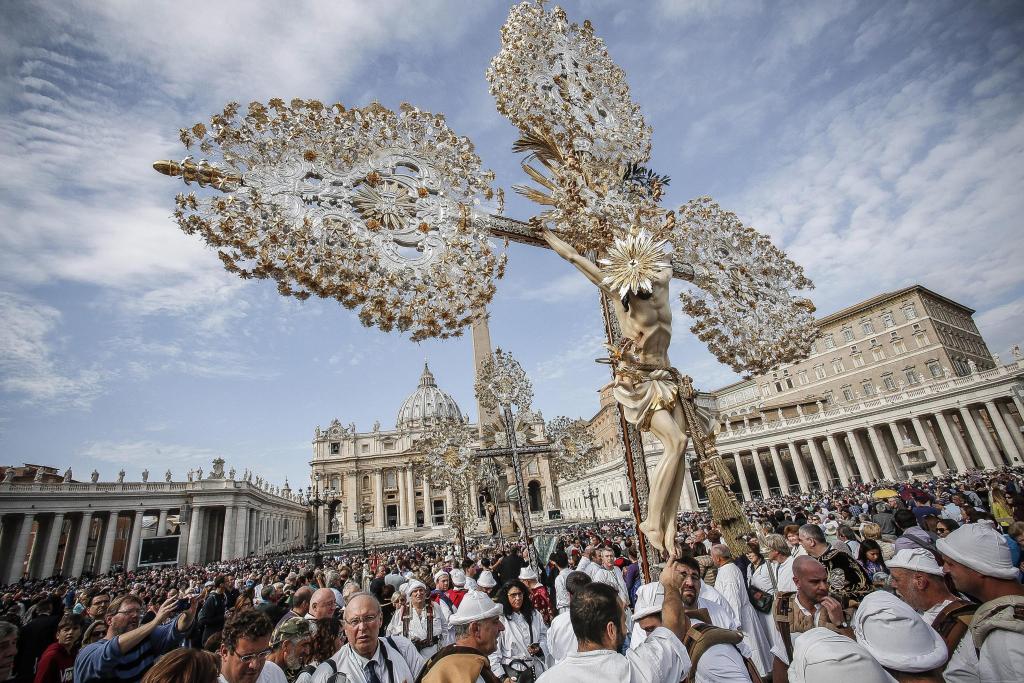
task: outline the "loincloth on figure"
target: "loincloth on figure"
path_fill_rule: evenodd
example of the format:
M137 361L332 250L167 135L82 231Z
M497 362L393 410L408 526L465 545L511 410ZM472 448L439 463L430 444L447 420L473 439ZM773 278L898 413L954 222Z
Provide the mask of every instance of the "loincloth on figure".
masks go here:
M642 431L650 431L650 423L655 412L662 410L672 411L679 401L681 396L688 396L687 390L692 394L692 389L688 383L684 383L681 373L674 367L640 363L634 352L635 344L631 339L623 339L617 348L610 348L611 358L607 360L615 367L615 378L612 389L613 398L622 406L625 419Z

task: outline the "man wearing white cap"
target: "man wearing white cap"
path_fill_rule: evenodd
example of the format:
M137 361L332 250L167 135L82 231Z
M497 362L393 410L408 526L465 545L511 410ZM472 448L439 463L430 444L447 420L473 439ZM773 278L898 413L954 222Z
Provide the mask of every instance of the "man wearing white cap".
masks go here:
M663 626L655 628L638 648L631 648L625 656L618 653L626 638L625 604L614 589L606 584L594 582L582 588L570 604L570 615L573 629L579 641L578 651L542 674L537 683L594 683L600 681L613 681L617 683L678 682L689 672L689 658L681 641L689 626L683 607L680 592L682 578L674 561L669 561L660 578L665 594L662 612Z
M458 610L451 620L456 631L456 642L439 650L424 666L421 678L422 683L499 683L500 679L490 669L488 656L496 650L499 636L503 629L500 619L502 608L482 592L472 591L463 599Z
M902 549L887 563L897 594L914 609L937 631L947 645L947 652L952 653L944 667L943 678L949 683L974 683L979 682L977 653L967 631L977 605L959 599L950 592L943 579L943 570L937 563L932 553L924 548Z
M851 681L858 683L894 683L895 679L870 655L866 649L855 641L830 629L819 627L805 632L794 647L793 660L788 669L788 680L792 683L817 683L821 681L830 681L836 683Z
M551 658L552 664L558 664L568 656L576 652L578 648L578 641L572 627L571 616L568 610L555 616L547 633L549 654ZM571 598L593 580L586 573L572 570L564 581L565 589Z
M520 571L519 580L523 582L528 588L533 607L542 617L546 625L550 625L553 615L553 610L547 588L540 583L536 570L531 566L526 566Z
M690 622L690 628L684 643L692 636L693 651L688 648L691 669L690 678L697 683L711 683L717 681L726 681L732 683L749 683L752 679L748 672L746 656L751 651L743 642L741 633L737 630L719 626L717 633L707 632L702 626L716 626L714 619L733 625L735 621L730 614L714 603L704 602L705 607L699 607L700 565L691 557L684 557L677 562L677 569L681 575L680 598ZM643 585L638 593L635 607L633 632L630 649L636 648L646 640L647 634L662 624L662 612L664 603L665 589L659 582ZM715 642L714 635L734 636L726 641L706 646L707 640L697 648L696 640L704 636Z
M986 524L976 523L962 526L937 542L937 548L944 557L944 570L951 575L957 589L985 601L976 611L970 630L974 645L979 651L979 673L981 682L1019 680L1024 672L1024 587L1017 580L1017 571L1011 562L1009 548L1003 536Z
M492 592L497 585L496 581L493 574L490 570L483 570L480 574L477 580L477 590L491 596Z
M853 628L856 640L895 678L900 681L935 680L936 672L946 663L947 653L945 642L908 604L887 591L876 591L867 595L859 605L853 619Z
M409 599L393 616L387 630L388 635L400 635L411 640L423 658L430 658L438 649L453 642L448 625L439 608L427 598L426 585L415 578L403 585L402 590Z

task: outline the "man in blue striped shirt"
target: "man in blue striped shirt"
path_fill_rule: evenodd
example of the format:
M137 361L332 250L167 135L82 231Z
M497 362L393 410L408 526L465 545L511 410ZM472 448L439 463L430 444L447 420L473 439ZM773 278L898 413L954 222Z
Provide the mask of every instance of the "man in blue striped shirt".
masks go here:
M186 633L193 624L200 596L192 596L186 609L174 619L165 624L168 619L178 612L178 596L174 595L163 602L153 620L140 625L145 609L142 601L137 595L127 594L112 601L106 610L105 619L108 626L105 638L82 649L75 661L74 672L74 683L97 683L138 681L161 655L181 645Z

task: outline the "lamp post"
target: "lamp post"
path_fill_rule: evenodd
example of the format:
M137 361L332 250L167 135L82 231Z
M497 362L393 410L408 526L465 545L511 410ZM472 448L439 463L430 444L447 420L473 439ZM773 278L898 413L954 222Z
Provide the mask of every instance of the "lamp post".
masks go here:
M595 502L594 502L598 495L596 491L594 491L590 482L588 482L587 493L583 497L589 500L592 511L593 520L596 525L597 521L597 517L596 513Z
M353 512L353 521L359 526L360 530L361 547L362 551L364 566L364 573L369 570L368 563L368 556L365 537L365 525L371 520L371 515L365 503L362 510Z
M322 497L319 487L319 483L322 478L322 474L319 471L314 474L314 480L313 487L307 487L306 491L307 505L313 509L314 517L314 541L313 545L314 559L314 563L317 568L322 567L322 560L320 539L319 532L319 509L325 505L329 504L335 496L335 492L331 488L324 489Z

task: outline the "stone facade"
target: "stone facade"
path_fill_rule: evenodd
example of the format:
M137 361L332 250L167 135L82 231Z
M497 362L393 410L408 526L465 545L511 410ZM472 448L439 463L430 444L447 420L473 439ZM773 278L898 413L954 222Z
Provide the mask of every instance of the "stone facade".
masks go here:
M722 424L717 445L734 473L736 494L747 500L788 491L807 491L855 481L908 478L908 454L934 461L933 473L1023 463L1024 359L1017 350L1009 363L992 356L973 321L973 310L917 285L895 292L883 294L820 319L821 333L807 360L699 396L698 405ZM592 421L603 447L601 466L583 480L559 483L567 517L590 518L588 486L598 494L597 509L607 517L628 515L602 502L628 493L614 419L614 405L605 399ZM681 499L681 510L697 509L703 500L703 489L688 475ZM660 444L644 434L648 465L653 472L661 453Z
M72 576L103 573L121 567L129 570L137 568L143 537L178 536L178 564L213 562L304 547L307 543L308 509L286 486L279 490L264 483L220 475L216 464L209 478L178 482L166 480L137 482L98 482L63 481L54 468L46 468L47 482L18 480L14 475L19 468L2 468L13 473L0 486L0 546L4 551L0 561L0 583L12 583L23 577L42 578L57 574Z
M446 533L448 512L452 504L450 492L433 487L415 467L415 460L422 455L420 443L433 424L440 420L461 420L468 431L478 432L478 425L470 423L451 396L439 388L430 369L425 365L416 390L402 403L393 429L382 429L378 421L369 432L359 432L354 425L344 426L336 418L326 429L316 428L312 444L311 477L326 504L319 509L315 528L319 531L321 543L354 543L363 532L371 542L387 542L413 536L421 538ZM531 514L538 523L547 519L549 510L558 509L558 491L553 485L547 457L524 457L524 480L530 501ZM514 480L506 467L494 486L471 488L471 498L477 501L477 513L484 528L485 503L491 499L499 504L499 514L506 523L510 509L503 504L507 488ZM543 441L543 422L539 415L528 419L528 432ZM365 526L356 521L359 514L365 515Z

